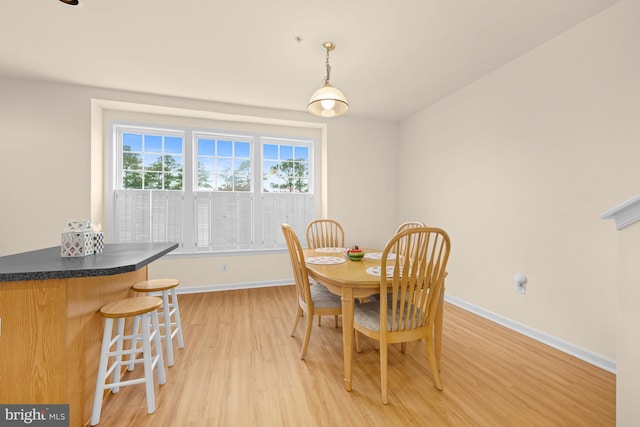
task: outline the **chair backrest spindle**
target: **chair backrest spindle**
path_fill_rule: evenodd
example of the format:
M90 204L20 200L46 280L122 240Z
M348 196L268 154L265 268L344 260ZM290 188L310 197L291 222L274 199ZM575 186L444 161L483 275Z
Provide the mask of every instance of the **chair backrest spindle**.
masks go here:
M310 222L306 229L306 238L308 248L313 249L328 247L344 247L344 231L340 223L334 220L328 219L318 219Z

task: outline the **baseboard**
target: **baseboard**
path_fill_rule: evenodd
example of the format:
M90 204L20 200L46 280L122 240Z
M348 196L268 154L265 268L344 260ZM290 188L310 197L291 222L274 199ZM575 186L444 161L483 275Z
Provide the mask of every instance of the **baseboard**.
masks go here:
M257 288L279 286L293 285L293 280L284 283L281 279L277 281L249 282L242 282L225 284L211 285L187 287L181 286L178 288L177 293L184 294L224 291Z
M616 362L592 352L542 332L536 330L507 318L479 307L473 305L452 296L446 295L445 300L454 305L536 340L593 365L615 374L616 372ZM183 294L235 290L279 286L292 285L294 281L265 281L263 282L254 282L236 283L190 287L179 287L177 292Z
M557 338L529 327L497 314L473 305L452 296L446 295L444 300L465 310L480 316L550 346L600 368L612 373L616 374L616 361L612 360Z

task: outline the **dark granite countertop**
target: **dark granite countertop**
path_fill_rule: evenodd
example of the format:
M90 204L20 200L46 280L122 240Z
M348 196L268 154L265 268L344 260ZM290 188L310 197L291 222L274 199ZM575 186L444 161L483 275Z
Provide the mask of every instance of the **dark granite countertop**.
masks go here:
M61 257L61 250L60 246L0 257L0 282L58 279L69 278L99 276L106 276L135 271L170 252L178 247L178 243L133 243L129 244L106 244L103 253L81 257Z

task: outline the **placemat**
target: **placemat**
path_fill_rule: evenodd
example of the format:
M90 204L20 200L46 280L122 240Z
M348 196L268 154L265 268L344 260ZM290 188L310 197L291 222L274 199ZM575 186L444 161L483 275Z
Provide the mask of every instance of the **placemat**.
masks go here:
M305 258L305 262L312 264L340 264L345 262L345 259L341 257L321 256L317 256L319 257L311 257Z
M367 268L366 272L371 275L380 277L381 273L381 267L379 266L373 266L375 267L371 267ZM387 266L386 269L386 277L392 277L394 268L394 266ZM402 266L400 269L400 274L402 274Z
M366 253L364 257L369 259L376 260L380 260L382 257L382 252L375 252L371 253ZM396 259L396 254L392 253L388 253L387 259L390 260Z
M376 276L380 277L380 267L381 266L377 265L375 267L371 267L367 268L367 273L373 275L371 276ZM387 269L387 277L391 277L393 274L393 266L388 264Z
M324 248L319 248L315 249L316 252L323 253L342 253L344 250L344 248L334 247L322 247Z

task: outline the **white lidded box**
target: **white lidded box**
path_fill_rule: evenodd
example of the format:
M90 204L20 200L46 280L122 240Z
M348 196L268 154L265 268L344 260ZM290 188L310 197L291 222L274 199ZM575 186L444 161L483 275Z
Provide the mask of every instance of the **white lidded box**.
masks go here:
M94 233L88 220L79 219L77 220L68 220L61 235L61 257L77 257L90 255L94 253Z

